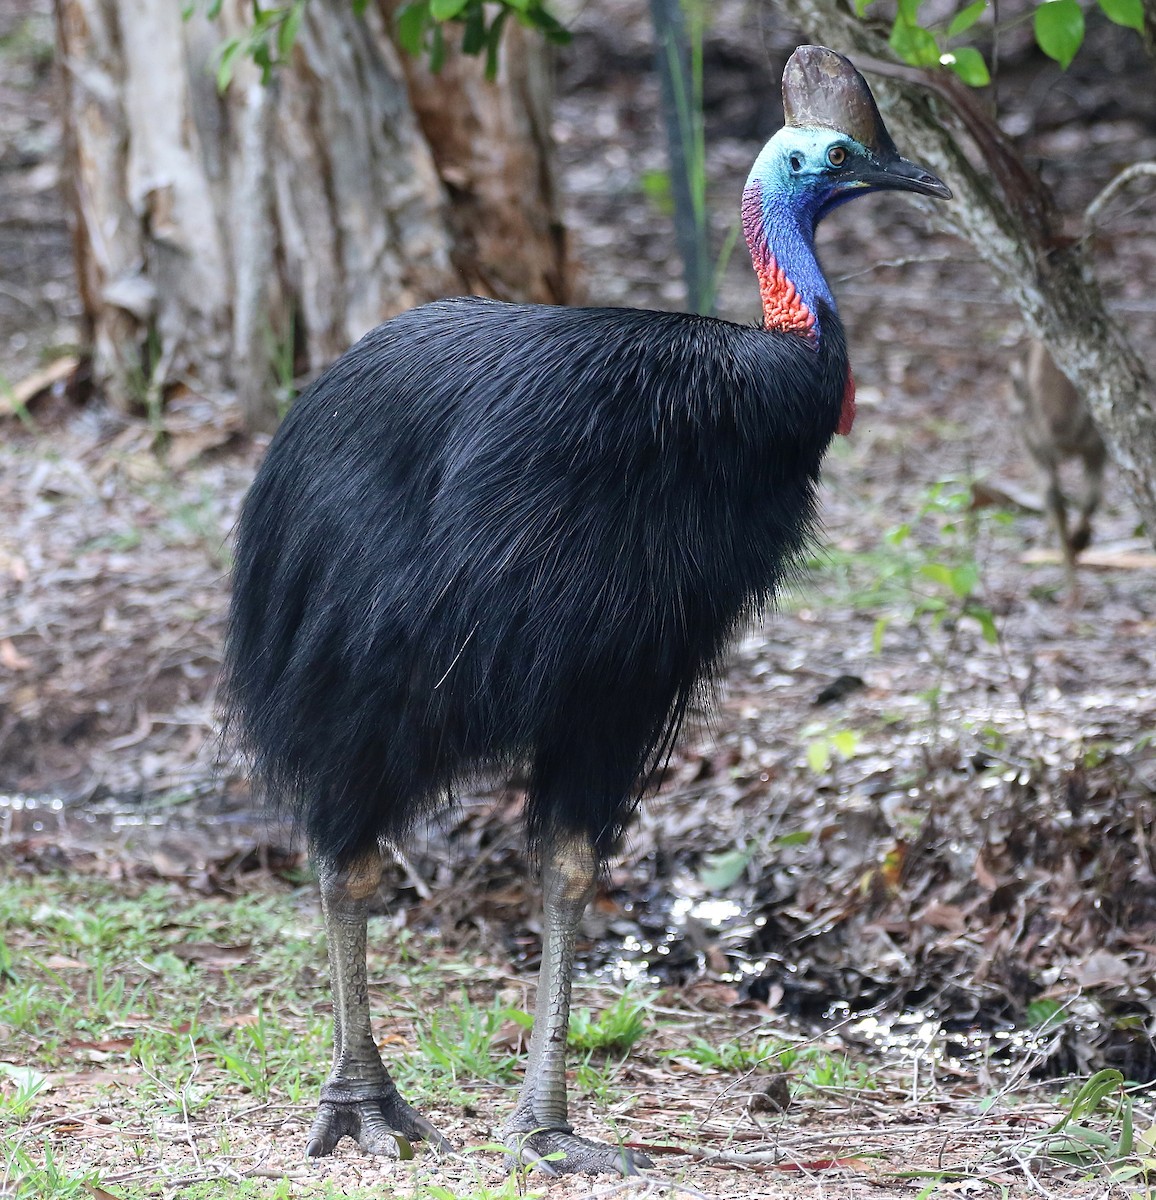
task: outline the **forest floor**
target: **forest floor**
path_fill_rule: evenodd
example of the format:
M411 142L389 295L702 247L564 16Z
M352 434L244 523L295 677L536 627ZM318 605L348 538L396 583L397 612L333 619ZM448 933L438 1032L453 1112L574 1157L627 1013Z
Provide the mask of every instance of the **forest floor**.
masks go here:
M788 597L737 646L713 712L694 721L586 920L579 1004L598 1013L575 1047L576 1122L648 1147L660 1178L712 1196L1139 1195L1155 1155L1156 903L1156 567L1123 487L1113 476L1071 605L1011 409L1008 370L1024 344L1017 316L963 246L931 230L928 207L883 196L839 210L821 240L850 339L861 405L853 436L835 446L824 475L825 538ZM218 753L214 712L231 524L264 446L204 421L191 400L155 425L123 420L56 387L0 429L0 1125L9 1126L0 1195L229 1196L381 1195L511 1197L520 1193L493 1153L382 1168L349 1149L308 1169L298 1157L326 1055L324 952L300 846L252 811L242 775ZM377 1031L413 1095L461 1146L489 1143L519 1068L514 1058L538 949L538 914L516 825L521 796L514 781L464 799L389 871L371 937ZM677 308L682 298L669 221L655 202L664 162L642 0L591 0L562 59L555 127L572 246L591 302ZM74 352L77 313L52 103L51 22L47 0L0 0L0 400ZM1083 208L1124 164L1156 155L1156 94L1144 57L1090 15L1090 45L1069 73L1022 55L1000 80L1004 118L1055 186L1075 234ZM706 55L708 171L720 245L731 227L744 174L776 120L776 77L795 38L746 4L718 4ZM1156 344L1156 203L1139 188L1116 201L1095 241L1100 273L1113 307L1144 353ZM720 311L753 321L758 298L741 248L722 276ZM529 1194L611 1196L617 1185L529 1180ZM782 1088L792 1096L784 1114L749 1097Z

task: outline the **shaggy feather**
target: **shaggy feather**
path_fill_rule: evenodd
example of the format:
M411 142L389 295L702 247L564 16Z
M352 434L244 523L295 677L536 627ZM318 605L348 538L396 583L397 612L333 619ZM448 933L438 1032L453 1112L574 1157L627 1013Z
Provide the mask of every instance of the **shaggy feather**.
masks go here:
M772 601L813 531L819 464L839 422L848 367L842 329L834 309L820 302L821 342L691 315L616 309L569 309L460 298L410 310L372 331L322 375L294 406L270 447L240 517L225 667L230 718L270 796L296 810L323 859L345 863L381 840L397 841L464 782L488 770L524 766L529 777L528 820L531 834L584 833L604 856L613 848L655 764L666 755L697 687L711 678L730 637L753 610Z

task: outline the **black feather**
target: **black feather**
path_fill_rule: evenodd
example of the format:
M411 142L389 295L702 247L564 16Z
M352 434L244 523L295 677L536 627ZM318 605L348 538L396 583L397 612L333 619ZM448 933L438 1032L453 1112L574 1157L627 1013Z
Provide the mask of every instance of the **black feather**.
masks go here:
M813 528L819 465L838 422L848 367L842 329L833 310L820 312L823 337L817 349L800 337L694 316L633 310L516 306L468 297L425 305L379 326L335 363L296 403L274 440L245 504L239 527L225 669L230 718L270 794L299 812L318 853L340 863L383 839L396 841L467 778L520 763L530 770L530 833L584 832L605 855L620 834L653 765L667 752L696 688L711 676L731 635L753 609L770 601Z

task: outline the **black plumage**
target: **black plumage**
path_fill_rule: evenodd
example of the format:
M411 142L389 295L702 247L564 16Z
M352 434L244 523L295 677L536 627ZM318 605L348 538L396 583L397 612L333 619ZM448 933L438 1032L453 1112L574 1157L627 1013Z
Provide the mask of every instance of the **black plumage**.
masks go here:
M514 1159L553 1172L634 1172L652 1165L641 1151L580 1138L569 1124L565 1058L576 935L598 873L656 764L670 747L695 691L714 676L729 638L756 607L773 600L813 530L819 465L833 435L851 430L855 399L841 326L813 249L815 223L850 197L888 188L947 198L949 191L933 174L897 155L864 80L849 61L822 47L799 47L783 73L788 124L763 147L743 193L742 218L764 305L762 329L701 317L634 310L547 308L462 298L416 308L375 329L327 371L296 404L275 438L242 511L224 669L231 721L273 797L300 812L318 868L334 992L334 1059L307 1142L308 1155L328 1155L345 1135L373 1154L404 1155L415 1138L446 1148L438 1129L401 1097L373 1041L365 959L368 902L381 877L381 843L395 841L475 775L517 766L528 772L528 826L542 853L543 952L526 1075L502 1135Z
M398 840L462 781L490 768L528 767L530 831L586 833L603 855L613 846L654 762L667 750L697 685L710 676L740 619L772 598L812 530L819 463L837 427L848 367L841 327L833 310L821 312L824 335L818 349L797 336L697 316L636 310L551 308L465 298L425 305L376 328L320 377L296 403L270 447L240 518L226 664L228 695L237 729L271 795L299 809L315 849L328 861L347 862L383 839Z

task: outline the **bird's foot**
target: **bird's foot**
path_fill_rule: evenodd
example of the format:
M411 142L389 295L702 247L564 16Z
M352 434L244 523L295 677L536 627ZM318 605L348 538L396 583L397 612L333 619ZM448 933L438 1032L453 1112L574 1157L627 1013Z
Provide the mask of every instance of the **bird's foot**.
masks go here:
M504 1132L504 1140L512 1160L519 1165L536 1167L549 1176L568 1174L618 1174L624 1176L639 1175L642 1170L652 1168L655 1164L641 1152L576 1136L567 1125L544 1128L531 1126L522 1118L516 1117Z
M354 1099L332 1094L336 1089L329 1086L323 1089L316 1116L311 1127L306 1153L310 1158L330 1155L343 1135L353 1137L364 1152L402 1160L413 1159L412 1141L424 1141L439 1152L452 1151L452 1146L429 1121L409 1105L389 1083L386 1091L372 1098Z

